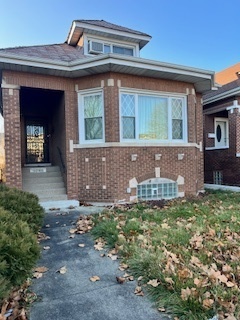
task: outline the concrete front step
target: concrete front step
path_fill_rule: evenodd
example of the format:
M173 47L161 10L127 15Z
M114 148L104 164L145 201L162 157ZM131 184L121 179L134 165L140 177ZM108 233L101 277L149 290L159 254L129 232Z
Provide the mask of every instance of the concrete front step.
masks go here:
M24 181L23 184L23 190L32 190L34 188L36 190L42 190L60 188L64 188L64 184L63 181L57 182L48 182L47 184L45 180L41 182L43 183L36 183L32 181Z
M23 184L30 184L35 185L39 184L43 184L47 183L45 184L56 183L63 182L63 180L61 176L59 175L60 176L52 177L44 177L36 178L38 177L34 178L23 178Z
M56 171L60 172L60 170L59 166L26 166L28 167L23 167L22 170L23 173L30 173L34 174L35 173L48 172L52 172Z
M49 202L58 201L66 201L67 199L67 195L55 195L53 198L52 196L46 197L48 196L44 197L40 197L39 199L40 205L43 202L47 202L51 201Z
M23 180L23 190L33 193L37 195L40 201L67 200L66 189L65 190L63 179L59 167L55 166L28 166L23 168L22 172Z
M66 192L65 188L56 188L52 189L47 189L37 190L33 189L35 190L31 191L38 195L38 197L47 196L61 195L65 195L66 193Z
M60 171L52 171L48 172L34 173L27 172L23 172L23 179L32 179L41 178L52 177L56 177L61 176L61 175Z

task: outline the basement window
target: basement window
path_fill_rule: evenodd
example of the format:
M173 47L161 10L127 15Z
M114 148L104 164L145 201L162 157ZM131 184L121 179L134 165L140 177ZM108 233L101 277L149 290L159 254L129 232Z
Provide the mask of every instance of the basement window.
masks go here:
M217 185L222 185L223 183L223 175L222 171L213 171L213 183Z
M178 194L178 190L177 183L174 181L169 179L163 178L154 178L143 181L137 187L137 196L139 200L152 200L169 199L176 198Z

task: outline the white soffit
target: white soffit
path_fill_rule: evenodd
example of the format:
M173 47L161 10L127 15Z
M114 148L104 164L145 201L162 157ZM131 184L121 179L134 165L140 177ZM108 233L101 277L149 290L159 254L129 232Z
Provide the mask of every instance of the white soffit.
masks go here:
M0 53L0 69L29 72L74 78L79 77L107 72L116 72L135 75L179 81L190 83L194 84L197 92L204 92L212 89L214 85L214 72L206 70L183 66L135 57L126 57L122 55L112 54L105 54L69 62L31 57L21 57L17 55Z

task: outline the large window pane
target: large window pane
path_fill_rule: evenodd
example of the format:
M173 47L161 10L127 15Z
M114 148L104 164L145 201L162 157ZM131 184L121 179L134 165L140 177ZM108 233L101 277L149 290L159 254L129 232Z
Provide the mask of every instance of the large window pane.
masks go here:
M183 102L182 104L182 99L177 98L173 98L172 101L172 139L183 139L183 112L182 108Z
M121 104L122 124L122 137L125 139L135 139L135 97L134 95L126 94L122 94L121 97Z
M102 122L102 118L89 118L85 119L85 139L88 140L102 139L103 133Z
M123 117L122 122L123 138L126 139L134 139L135 137L135 118L131 117Z
M102 139L103 137L103 110L102 95L100 94L96 94L92 95L84 96L84 114L85 136L85 140L89 140Z
M185 115L184 109L185 107L184 98L178 97L161 96L135 93L134 94L122 93L121 96L121 117L122 139L152 140L161 141L183 140L186 133L185 123L184 119Z
M154 140L164 140L168 139L168 107L167 109L168 102L167 98L156 97L144 96L139 96L138 101L139 126L139 139Z
M116 53L126 55L133 56L133 49L131 48L121 47L113 45L113 53Z

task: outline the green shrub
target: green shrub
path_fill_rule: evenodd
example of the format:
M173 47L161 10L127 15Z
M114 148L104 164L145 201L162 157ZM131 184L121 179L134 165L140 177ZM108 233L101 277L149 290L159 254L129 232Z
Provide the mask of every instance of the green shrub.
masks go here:
M11 286L10 282L2 275L5 274L8 267L6 261L0 261L0 301L7 297L9 293Z
M6 211L2 208L0 208L0 235L1 233L0 242L0 287L3 283L3 288L5 288L2 293L0 291L0 298L9 287L9 283L11 287L21 285L31 273L31 271L35 264L40 254L40 248L37 242L37 237L29 227L27 223L19 219L17 215L15 216Z
M44 212L43 208L39 205L37 196L33 194L25 192L15 188L10 188L3 184L0 184L0 206L9 211L12 215L16 216L21 220L27 222L30 228L35 232L39 230L43 222Z

